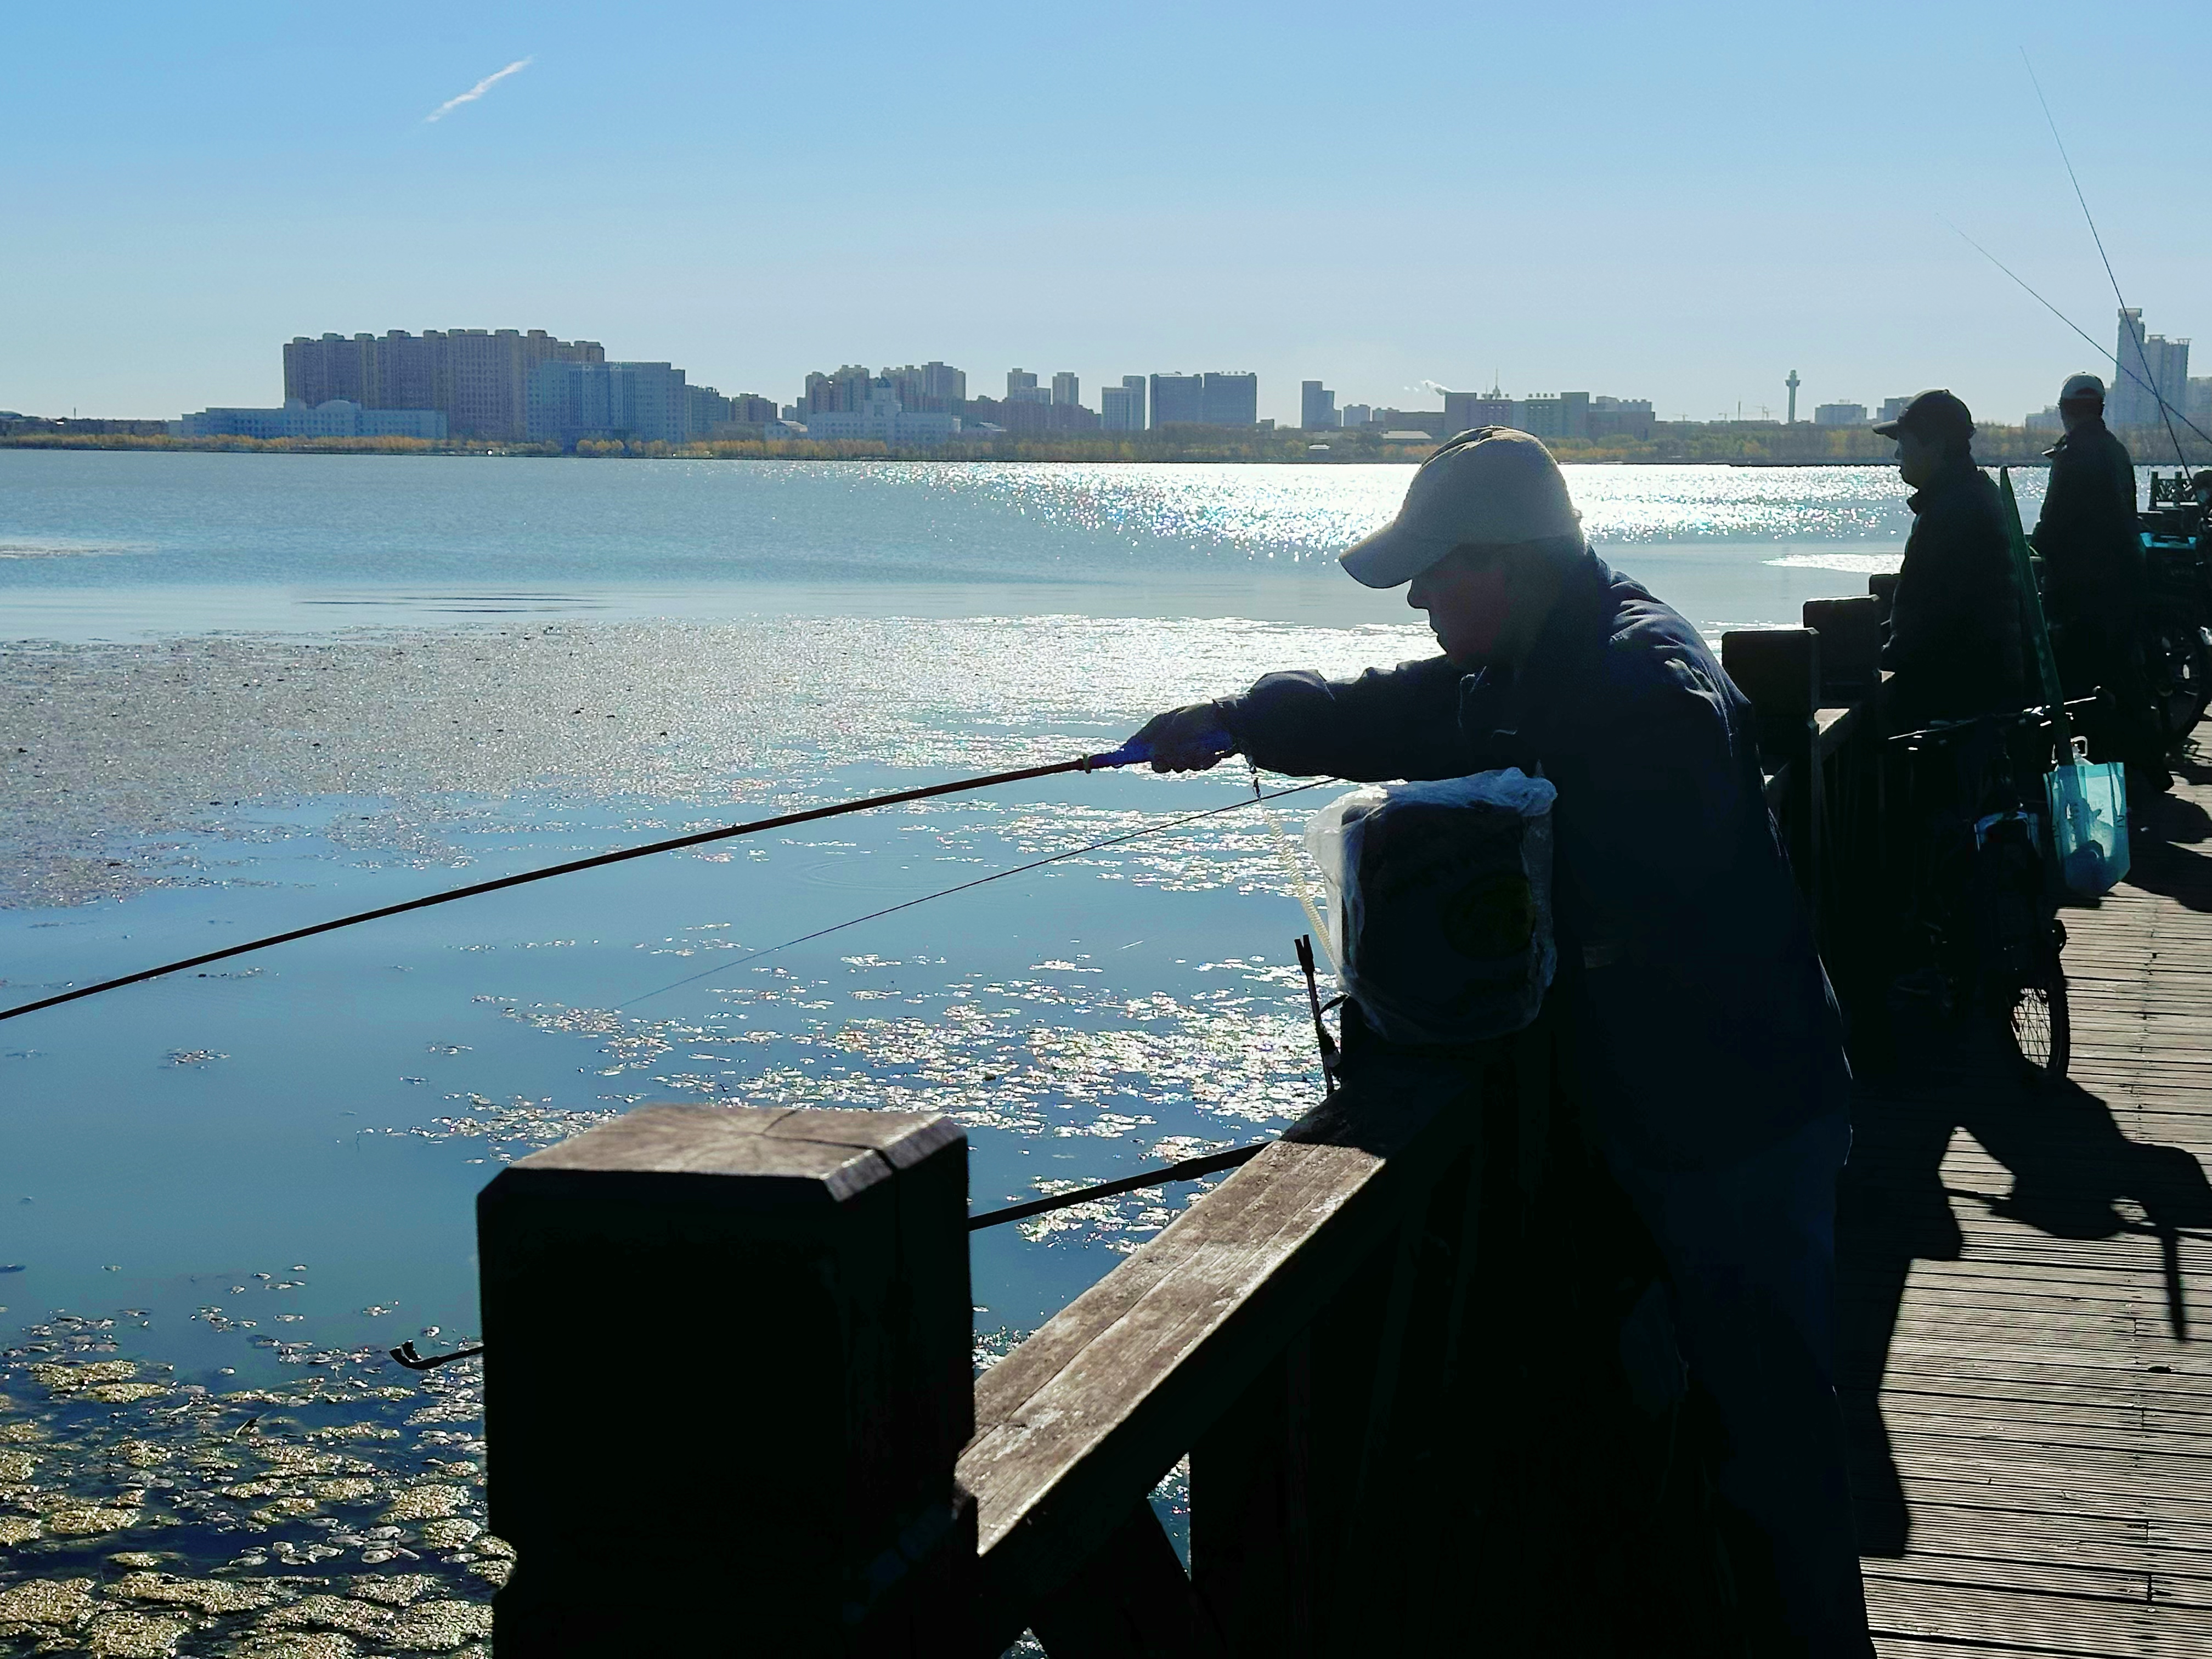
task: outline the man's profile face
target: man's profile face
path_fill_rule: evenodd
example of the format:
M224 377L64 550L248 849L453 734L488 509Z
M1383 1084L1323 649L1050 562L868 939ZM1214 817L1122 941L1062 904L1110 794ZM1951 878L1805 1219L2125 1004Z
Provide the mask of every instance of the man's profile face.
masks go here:
M1904 483L1917 489L1933 481L1941 471L1947 452L1942 444L1909 429L1900 429L1897 435L1899 468Z
M1456 662L1473 665L1491 658L1511 615L1508 562L1495 550L1462 546L1413 578L1407 594L1408 605L1425 611L1443 653Z

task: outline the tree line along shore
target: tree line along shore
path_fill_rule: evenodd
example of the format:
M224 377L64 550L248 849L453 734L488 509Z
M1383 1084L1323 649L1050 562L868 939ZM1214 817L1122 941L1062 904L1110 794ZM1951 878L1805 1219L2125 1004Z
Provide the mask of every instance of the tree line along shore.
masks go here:
M1419 461L1434 450L1437 441L1395 439L1370 432L1184 427L1141 432L1020 438L907 447L873 442L775 439L731 439L687 442L584 441L569 452L548 445L399 438L184 438L143 433L52 430L0 433L0 447L307 453L486 455L526 458L870 460L972 462L1336 464ZM1563 463L1774 465L1893 465L1895 445L1865 427L1785 426L1771 422L1657 422L1648 438L1557 439L1546 441ZM1977 428L1973 453L1984 465L2040 465L2057 434L1986 424ZM2123 431L2134 459L2145 465L2173 465L2174 441L2160 427ZM2212 465L2212 446L2185 430L2180 436L2189 465Z

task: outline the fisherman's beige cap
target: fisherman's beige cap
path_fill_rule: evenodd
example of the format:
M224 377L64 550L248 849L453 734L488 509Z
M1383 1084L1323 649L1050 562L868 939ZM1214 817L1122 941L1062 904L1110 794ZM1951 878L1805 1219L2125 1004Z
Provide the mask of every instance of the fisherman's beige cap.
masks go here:
M1545 446L1530 434L1492 426L1463 432L1431 456L1417 471L1395 520L1341 555L1340 563L1353 579L1372 588L1389 588L1407 583L1463 544L1507 544L1581 538L1580 523L1559 466Z
M2062 386L2058 401L2063 404L2081 399L2094 399L2101 403L2106 398L2106 390L2104 381L2096 374L2084 372L2070 375Z

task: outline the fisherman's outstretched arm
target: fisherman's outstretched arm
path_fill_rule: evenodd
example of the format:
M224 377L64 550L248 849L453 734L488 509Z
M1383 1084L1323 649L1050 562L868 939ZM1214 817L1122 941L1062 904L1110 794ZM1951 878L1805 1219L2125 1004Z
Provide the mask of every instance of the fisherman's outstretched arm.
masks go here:
M1152 746L1155 771L1205 770L1223 758L1222 738L1262 769L1293 775L1333 775L1357 781L1453 775L1460 748L1456 721L1458 688L1466 671L1442 656L1364 672L1352 680L1332 681L1312 671L1291 671L1266 675L1243 695L1176 708L1157 717L1135 735Z

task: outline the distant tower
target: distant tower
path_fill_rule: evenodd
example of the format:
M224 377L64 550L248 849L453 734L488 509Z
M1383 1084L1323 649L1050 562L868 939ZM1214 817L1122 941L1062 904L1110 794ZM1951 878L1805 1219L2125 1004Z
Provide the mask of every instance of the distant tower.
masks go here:
M1797 391L1802 383L1797 372L1793 368L1785 383L1789 393L1788 410L1788 424L1793 425L1796 423L1796 409Z

